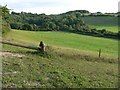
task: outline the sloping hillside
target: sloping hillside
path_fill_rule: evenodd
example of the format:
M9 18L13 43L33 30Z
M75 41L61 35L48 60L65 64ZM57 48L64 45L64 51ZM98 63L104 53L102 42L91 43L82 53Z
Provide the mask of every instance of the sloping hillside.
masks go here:
M108 39L102 38L98 38L89 36L79 35L71 33L55 32L36 32L30 31L12 30L8 35L3 38L5 39L14 42L23 44L30 45L38 46L39 41L43 40L47 45L46 50L47 51L43 54L37 51L7 45L3 45L2 55L3 57L3 87L14 88L12 87L33 88L40 88L65 87L70 87L77 88L75 87L88 88L97 88L95 87L103 88L107 87L112 88L114 88L118 86L118 74L117 53L117 40ZM103 48L101 58L98 57L98 50L99 48Z

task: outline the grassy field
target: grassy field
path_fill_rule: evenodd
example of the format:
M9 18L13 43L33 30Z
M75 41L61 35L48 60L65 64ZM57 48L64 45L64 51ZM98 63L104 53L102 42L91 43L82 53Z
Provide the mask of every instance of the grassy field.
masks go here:
M86 17L82 17L82 20L91 28L101 29L105 29L109 31L116 32L118 32L118 18L117 17L107 16L95 16L97 17L93 16L88 16Z
M40 87L46 88L55 87L73 87L90 88L94 88L99 87L104 88L111 87L113 88L118 86L118 66L117 62L118 44L117 40L102 38L93 37L89 36L82 35L70 33L58 32L40 32L26 31L12 30L4 39L11 41L28 45L32 45L37 46L41 40L45 42L48 46L46 48L46 52L43 54L33 50L25 49L18 47L11 46L7 45L3 45L3 87L27 87L31 88ZM101 47L102 51L102 56L100 59L98 56L98 51Z
M106 29L108 31L114 32L118 32L118 26L99 26L95 25L97 26L92 25L88 26L92 29L96 29L95 28L98 30Z
M116 40L103 38L99 38L95 37L82 35L70 33L58 32L41 32L25 31L17 30L13 30L8 34L10 35L7 35L6 39L16 42L19 42L25 44L29 44L38 46L38 45L41 40L45 42L48 45L56 46L61 47L76 49L89 52L94 53L96 56L97 54L99 49L102 49L103 56L105 53L105 55L108 54L112 56L117 56L118 52L118 41Z

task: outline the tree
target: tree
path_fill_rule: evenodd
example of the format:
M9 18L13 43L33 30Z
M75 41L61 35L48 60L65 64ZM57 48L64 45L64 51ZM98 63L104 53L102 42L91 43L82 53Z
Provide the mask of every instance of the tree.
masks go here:
M0 8L2 11L2 15L4 19L7 19L9 15L9 10L11 10L7 8L7 5L3 6L0 7Z
M0 18L1 16L3 20L2 21L2 29L1 30L3 31L1 31L4 36L7 32L11 31L10 30L10 26L8 22L9 12L9 8L8 10L7 5L3 6L0 6L0 12L1 10L0 14Z
M10 25L12 29L18 29L19 27L17 23L11 23Z
M51 30L55 30L56 28L56 24L52 22L49 23L49 27Z
M25 25L22 25L22 29L25 30L32 30L32 29L31 25L27 24L23 24Z

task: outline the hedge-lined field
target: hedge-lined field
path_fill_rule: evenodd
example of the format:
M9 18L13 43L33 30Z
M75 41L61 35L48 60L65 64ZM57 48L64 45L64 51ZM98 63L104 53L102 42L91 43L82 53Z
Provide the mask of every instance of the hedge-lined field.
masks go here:
M103 29L106 29L107 31L118 32L118 17L112 16L86 16L81 18L83 19L82 20L88 25L90 26L88 27L99 29L97 30L101 29L99 30Z

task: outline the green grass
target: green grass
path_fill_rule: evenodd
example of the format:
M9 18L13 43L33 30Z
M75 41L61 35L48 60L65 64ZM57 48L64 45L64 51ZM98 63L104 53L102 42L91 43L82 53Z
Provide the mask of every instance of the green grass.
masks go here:
M45 42L48 45L60 47L66 48L70 48L80 50L82 51L80 52L84 51L88 51L85 53L92 53L96 55L98 54L98 50L101 49L102 49L102 55L104 56L109 55L115 57L118 55L118 42L117 40L102 38L95 37L82 35L70 33L58 32L42 32L26 31L13 30L7 35L6 39L10 40L14 42L24 43L27 44L34 45L38 46L38 45L41 40Z
M95 28L98 30L106 29L108 31L114 32L118 32L118 26L99 26L95 25L97 26L92 25L88 26L92 29L96 29Z
M85 23L86 24L92 28L101 29L105 29L109 31L116 32L118 32L118 18L117 17L107 16L95 16L97 17L93 16L85 16L87 17L82 17L82 19Z
M14 88L14 87L23 88L56 88L54 87L81 88L114 88L118 86L118 74L117 53L117 40L102 38L93 37L89 36L82 35L70 33L58 32L40 32L26 31L12 30L11 32L7 34L6 38L7 40L15 42L29 45L33 45L37 46L42 39L47 45L45 54L40 53L34 50L31 50L13 46L5 45L3 45L3 49L1 50L6 51L12 53L13 55L17 54L21 55L25 55L22 57L6 55L2 56L3 62L3 87ZM98 55L97 50L101 47L102 47L103 53L101 58L98 57Z
M64 59L55 59L42 57L39 55L29 53L23 54L27 56L25 57L20 58L18 57L3 57L3 87L9 87L7 88L13 87L17 87L21 88L22 87L31 88L35 87L39 88L65 87L78 88L93 88L97 87L101 88L114 87L112 88L117 87L118 74L117 69L117 64L104 63L92 62L81 60L76 60L68 59L70 60Z

